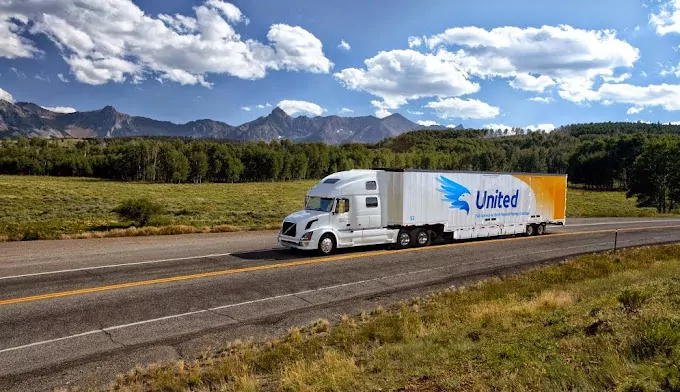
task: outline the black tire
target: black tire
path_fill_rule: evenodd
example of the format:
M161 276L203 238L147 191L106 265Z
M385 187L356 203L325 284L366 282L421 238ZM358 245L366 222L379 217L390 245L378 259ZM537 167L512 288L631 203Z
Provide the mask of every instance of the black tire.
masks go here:
M401 229L398 234L396 243L394 245L395 249L404 249L409 247L412 243L411 236L410 232L406 229ZM404 239L409 239L406 241L401 241Z
M431 240L430 233L426 230L421 228L413 231L412 234L412 242L413 246L418 247L424 247L430 245Z
M337 243L335 238L331 233L326 233L321 236L319 241L318 248L318 252L323 255L329 255L335 252L337 248Z
M545 230L546 228L545 224L539 224L536 228L536 235L541 235L545 234Z
M532 236L536 234L536 229L534 225L532 224L526 225L525 236Z

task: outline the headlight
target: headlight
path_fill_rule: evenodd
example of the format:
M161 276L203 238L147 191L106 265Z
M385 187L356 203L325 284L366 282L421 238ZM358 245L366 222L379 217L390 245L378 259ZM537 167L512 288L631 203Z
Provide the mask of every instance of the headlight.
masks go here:
M303 234L301 238L301 241L310 241L313 235L313 232L310 231Z

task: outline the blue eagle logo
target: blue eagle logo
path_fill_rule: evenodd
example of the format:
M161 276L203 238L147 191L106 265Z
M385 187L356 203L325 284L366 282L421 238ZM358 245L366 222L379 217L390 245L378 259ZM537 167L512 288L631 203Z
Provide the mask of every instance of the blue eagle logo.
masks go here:
M470 194L469 190L463 186L449 179L442 176L438 176L437 180L442 186L437 190L445 195L444 196L443 201L450 202L451 204L450 208L453 208L465 211L469 215L469 204L465 201L458 199L466 194Z

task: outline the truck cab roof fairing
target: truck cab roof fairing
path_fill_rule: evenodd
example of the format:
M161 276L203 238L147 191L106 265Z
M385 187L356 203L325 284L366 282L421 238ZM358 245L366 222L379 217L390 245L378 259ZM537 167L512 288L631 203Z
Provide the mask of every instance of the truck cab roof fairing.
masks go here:
M340 197L347 194L347 190L352 189L352 190L365 189L365 181L377 180L377 171L373 170L349 170L347 171L338 172L324 178L312 188L311 188L307 194L309 196L334 197Z

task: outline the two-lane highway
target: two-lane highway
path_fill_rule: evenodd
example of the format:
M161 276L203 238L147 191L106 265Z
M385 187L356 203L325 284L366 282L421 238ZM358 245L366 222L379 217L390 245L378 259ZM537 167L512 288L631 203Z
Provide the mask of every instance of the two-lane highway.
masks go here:
M93 362L105 378L143 361L170 360L200 352L195 339L208 334L231 338L267 331L268 324L311 321L315 316L354 310L368 298L429 288L470 276L502 271L577 254L612 249L615 230L619 230L618 245L622 247L680 241L680 219L571 219L566 227L551 227L545 236L490 239L395 251L376 248L345 252L329 257L320 257L275 249L275 233L267 232L17 243L0 243L0 390L42 390L51 383L62 383L91 374Z

